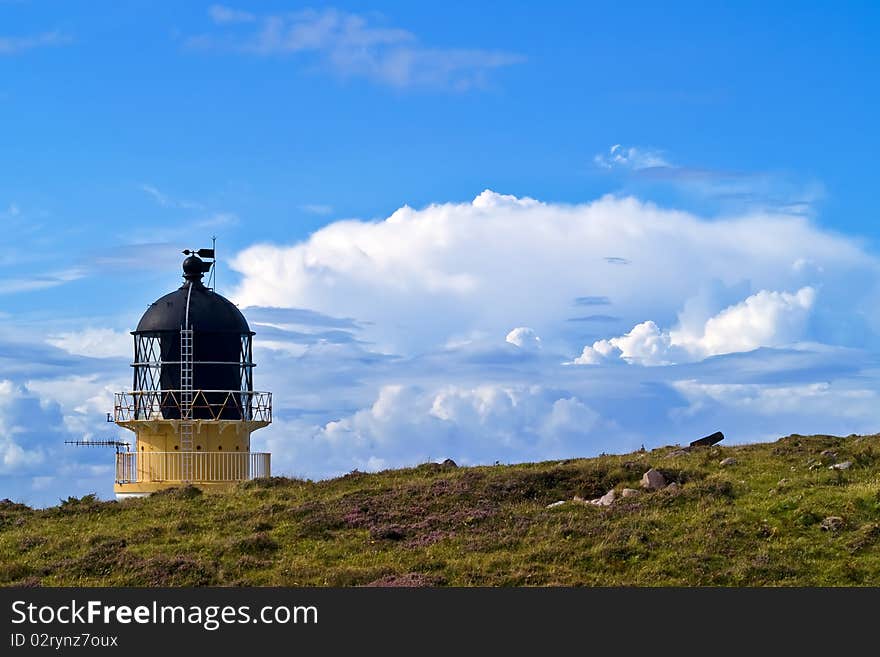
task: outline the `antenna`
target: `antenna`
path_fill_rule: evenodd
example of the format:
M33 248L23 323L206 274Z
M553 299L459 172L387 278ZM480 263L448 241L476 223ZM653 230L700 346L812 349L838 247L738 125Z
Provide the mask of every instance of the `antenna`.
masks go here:
M69 444L77 446L99 447L112 446L116 448L116 453L120 453L120 447L125 449L121 451L129 452L130 443L122 441L110 440L97 440L97 441L81 440L77 441L65 441L65 444Z
M212 243L213 265L210 273L209 288L216 292L216 271L217 267L216 260L216 236L212 236Z

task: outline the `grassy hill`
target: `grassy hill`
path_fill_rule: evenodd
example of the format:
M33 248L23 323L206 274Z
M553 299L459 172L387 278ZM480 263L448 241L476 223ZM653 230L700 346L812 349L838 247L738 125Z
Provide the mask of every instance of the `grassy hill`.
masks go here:
M769 444L700 448L684 453L670 446L647 452L530 464L468 468L434 464L373 474L353 473L334 480L315 482L278 478L248 482L228 494L202 494L195 488L177 489L145 499L114 502L71 498L52 508L36 510L7 501L0 503L0 585L51 585L435 585L880 585L880 437L791 436ZM573 497L596 498L612 489L638 488L643 473L652 466L678 487L620 498L607 508L573 501ZM830 465L849 460L850 469L832 470ZM720 461L730 456L738 462L721 467Z

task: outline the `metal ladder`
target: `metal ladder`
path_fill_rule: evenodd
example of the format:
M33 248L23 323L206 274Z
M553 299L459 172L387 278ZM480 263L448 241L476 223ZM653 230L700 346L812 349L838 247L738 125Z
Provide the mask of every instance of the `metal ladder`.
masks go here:
M193 474L193 424L192 420L193 394L193 330L182 328L180 332L180 348L181 386L179 435L181 455L181 480L185 483L191 483Z

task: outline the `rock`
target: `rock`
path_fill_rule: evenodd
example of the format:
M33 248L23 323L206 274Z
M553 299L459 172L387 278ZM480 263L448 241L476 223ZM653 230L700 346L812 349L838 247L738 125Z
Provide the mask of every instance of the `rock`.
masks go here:
M672 482L666 486L664 490L671 492L675 492L679 490L680 489L679 485L676 482Z
M624 488L621 492L621 497L626 498L636 496L641 492L639 490L630 488Z
M544 508L555 508L565 504L565 500L560 500L549 504Z
M616 498L616 494L613 488L607 493L601 497L597 499L592 501L592 503L598 506L610 506L614 502Z
M650 490L659 490L665 487L666 483L665 477L659 472L652 468L645 472L641 480L641 487Z
M833 458L837 457L837 452L833 450L829 449L827 449L820 452L820 456L824 457Z
M666 458L671 458L684 456L688 456L690 452L687 448L681 448L672 451L666 454Z
M738 463L737 459L736 459L732 457L728 457L720 461L719 465L722 467L732 466L737 464Z
M786 486L789 482L788 478L784 478L780 480L779 481L777 485L778 487L782 487Z
M447 458L440 464L445 468L450 468L448 469L456 468L458 467L454 460Z
M822 520L820 524L821 529L827 531L836 531L842 528L844 524L843 518L836 516L829 516Z
M710 446L715 444L723 440L724 436L722 432L719 431L712 434L691 442L690 445L691 447L702 446Z
M572 501L576 503L586 503L586 501L583 497L579 496L575 495L577 496L574 496Z
M829 469L836 470L845 470L849 469L853 464L849 461L842 461L844 462L837 463L829 467Z

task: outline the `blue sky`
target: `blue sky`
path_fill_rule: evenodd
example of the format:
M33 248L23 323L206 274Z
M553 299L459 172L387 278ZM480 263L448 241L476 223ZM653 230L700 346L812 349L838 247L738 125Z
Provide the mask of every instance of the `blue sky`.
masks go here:
M555 458L685 441L721 428L735 441L772 439L793 431L875 432L880 283L876 205L878 14L876 3L442 3L201 3L0 1L0 219L6 238L0 246L0 496L41 504L92 491L111 494L110 453L64 448L64 439L124 435L102 421L113 391L129 386L128 334L149 302L178 284L179 251L218 237L220 290L241 305L258 333L257 387L276 393L276 425L255 435L255 447L272 449L276 472L313 477L448 457L471 463Z

